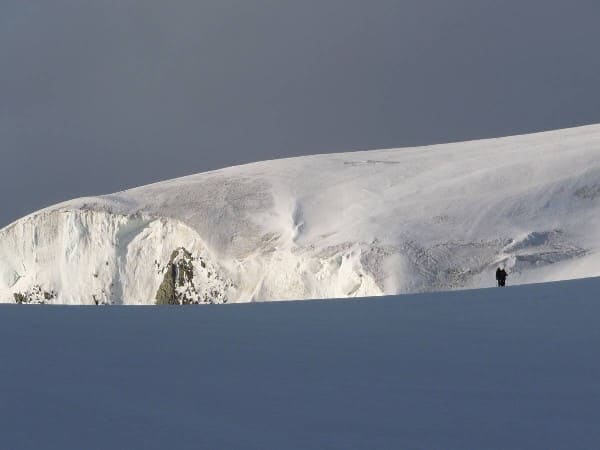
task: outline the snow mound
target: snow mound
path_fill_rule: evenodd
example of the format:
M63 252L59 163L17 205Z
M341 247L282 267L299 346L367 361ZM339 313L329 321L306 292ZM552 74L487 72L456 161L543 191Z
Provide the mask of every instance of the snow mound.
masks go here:
M75 200L44 209L0 230L0 300L8 302L90 304L185 304L367 296L492 286L496 265L508 267L510 284L551 281L600 275L600 141L600 125L513 137L425 147L332 154L259 162L172 180L109 195Z

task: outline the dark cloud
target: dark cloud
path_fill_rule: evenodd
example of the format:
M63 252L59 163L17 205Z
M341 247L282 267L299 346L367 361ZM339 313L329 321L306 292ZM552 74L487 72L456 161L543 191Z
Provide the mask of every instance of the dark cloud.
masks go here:
M595 0L531 0L499 2L494 0L376 0L348 0L288 1L232 0L174 1L150 0L44 1L0 0L0 191L3 196L0 225L53 202L84 195L109 192L172 177L246 162L303 154L412 145L512 134L600 122L600 61L598 55L600 3Z

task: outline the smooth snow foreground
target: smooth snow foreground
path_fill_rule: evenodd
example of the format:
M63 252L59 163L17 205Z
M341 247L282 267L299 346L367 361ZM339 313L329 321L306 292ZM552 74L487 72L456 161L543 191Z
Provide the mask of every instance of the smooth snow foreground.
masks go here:
M14 450L174 449L283 450L413 449L568 450L600 448L600 326L600 278L537 285L355 300L262 303L196 308L81 308L3 305L0 312L0 448Z
M220 303L259 300L369 296L490 286L494 284L494 268L505 263L510 273L509 284L548 281L600 275L600 125L538 134L427 147L334 154L269 161L215 171L99 197L81 199L54 206L23 219L0 231L0 301L86 304Z

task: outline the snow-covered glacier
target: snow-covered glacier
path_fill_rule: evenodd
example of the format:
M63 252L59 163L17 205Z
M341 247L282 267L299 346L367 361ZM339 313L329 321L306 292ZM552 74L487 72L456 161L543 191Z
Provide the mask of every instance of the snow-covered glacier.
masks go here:
M495 266L505 265L509 272L509 285L600 276L600 124L563 130L495 139L412 148L365 151L274 160L218 170L102 196L77 199L39 211L0 230L0 301L27 303L108 304L175 304L370 296L493 286Z

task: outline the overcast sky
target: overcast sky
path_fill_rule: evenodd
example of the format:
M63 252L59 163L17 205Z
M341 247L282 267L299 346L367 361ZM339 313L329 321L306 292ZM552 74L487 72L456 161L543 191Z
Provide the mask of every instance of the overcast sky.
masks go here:
M246 162L296 155L425 144L497 136L600 122L600 2L596 0L243 0L0 0L0 226L43 206L78 196L107 193L159 180Z

